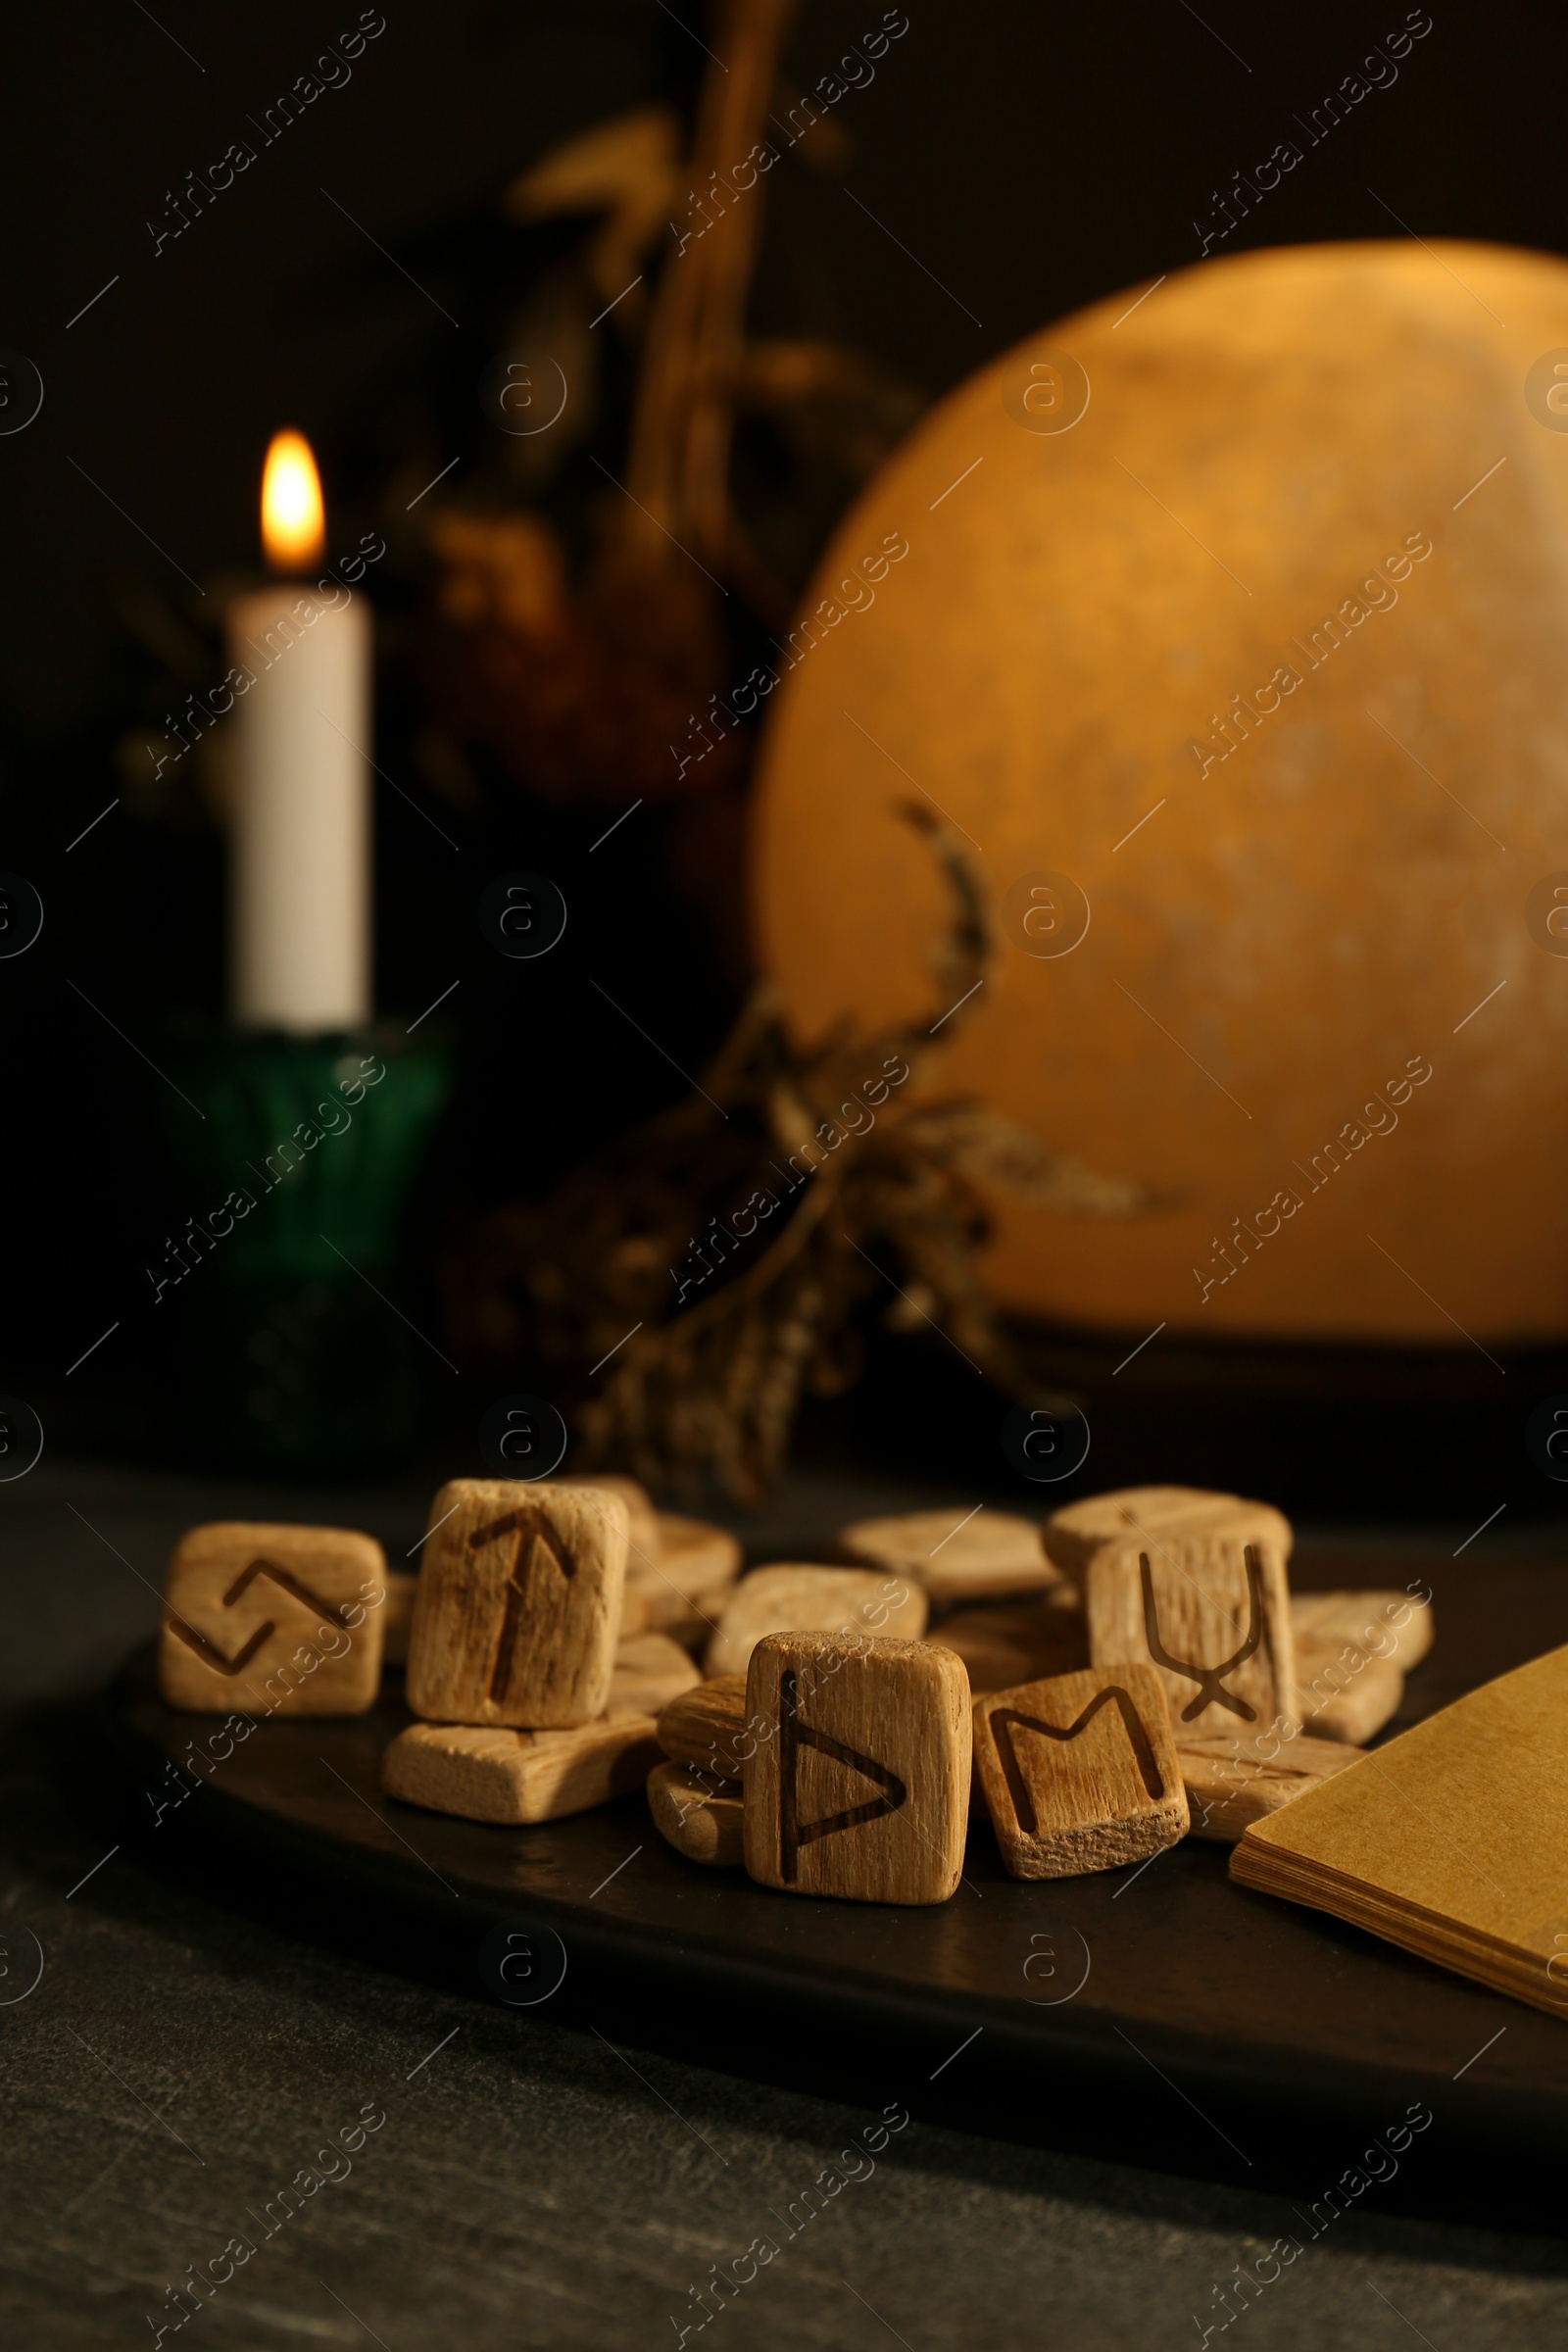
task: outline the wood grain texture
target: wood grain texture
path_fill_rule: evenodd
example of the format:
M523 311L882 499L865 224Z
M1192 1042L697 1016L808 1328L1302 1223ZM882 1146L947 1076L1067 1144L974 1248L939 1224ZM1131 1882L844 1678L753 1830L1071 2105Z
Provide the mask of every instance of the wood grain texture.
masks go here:
M957 1506L856 1521L839 1531L838 1545L847 1557L910 1578L925 1588L933 1606L948 1606L980 1599L1045 1592L1063 1582L1062 1572L1046 1556L1038 1524L1018 1515L983 1508L972 1514Z
M1248 1541L1226 1534L1168 1533L1156 1542L1124 1541L1101 1546L1089 1563L1086 1598L1091 1659L1096 1666L1135 1662L1152 1664L1161 1675L1178 1737L1256 1728L1265 1732L1282 1712L1291 1712L1296 1673L1284 1552L1261 1536Z
M598 1474L566 1474L551 1483L567 1488L586 1488L619 1495L626 1506L628 1517L628 1541L632 1558L640 1554L659 1560L662 1545L660 1516L646 1488L637 1479L621 1474L602 1473Z
M747 1679L747 1715L759 1728L759 1743L745 1777L745 1856L748 1873L759 1883L798 1893L886 1903L923 1905L949 1900L961 1877L971 1775L970 1694L965 1670L956 1653L922 1642L868 1637L849 1643L825 1634L782 1633L763 1636L753 1651Z
M385 1619L386 1562L379 1543L354 1530L267 1523L220 1522L192 1527L176 1544L167 1571L158 1666L160 1690L168 1704L190 1711L266 1715L340 1715L362 1713L372 1704L379 1684Z
M441 1723L502 1724L542 1730L586 1723L603 1714L609 1698L627 1553L627 1511L623 1499L602 1490L490 1480L457 1480L443 1487L433 1500L410 1644L406 1694L414 1712Z
M1266 1818L1327 1777L1354 1761L1363 1752L1358 1747L1302 1733L1289 1740L1265 1737L1263 1742L1218 1738L1179 1745L1177 1752L1191 1815L1191 1836L1200 1839L1234 1845L1252 1822Z
M646 1790L650 1811L661 1836L688 1859L710 1866L740 1868L744 1861L744 1794L739 1783L720 1780L680 1763L663 1760L648 1776Z
M418 1583L417 1573L389 1570L385 1574L386 1597L384 1612L382 1666L406 1667Z
M671 1700L658 1713L657 1732L662 1751L670 1760L738 1781L744 1777L744 1763L757 1745L756 1737L748 1737L745 1674L708 1679Z
M1320 1640L1310 1633L1295 1642L1296 1681L1289 1708L1305 1732L1321 1739L1364 1746L1396 1714L1403 1697L1404 1675L1393 1659L1376 1657L1354 1644Z
M679 1514L662 1512L658 1515L661 1534L660 1563L678 1590L687 1595L714 1592L733 1582L740 1571L743 1555L741 1544L729 1531L712 1523Z
M1405 1591L1343 1591L1292 1595L1292 1620L1298 1650L1309 1641L1321 1647L1347 1644L1393 1660L1406 1673L1428 1653L1435 1638L1435 1621L1432 1603Z
M417 1724L401 1733L382 1753L381 1780L387 1793L415 1805L478 1821L512 1824L541 1823L587 1810L637 1790L660 1756L651 1717L632 1718L537 1733L491 1726Z
M701 1683L699 1672L687 1651L667 1636L652 1632L622 1640L616 1644L607 1711L612 1718L628 1714L656 1716L671 1700Z
M1012 1877L1027 1880L1084 1875L1143 1859L1181 1839L1189 1826L1188 1806L1160 1676L1153 1668L1135 1664L1084 1670L979 1696L972 1705L975 1765L1004 1866Z
M691 1647L700 1647L712 1634L744 1558L739 1541L719 1526L677 1514L657 1513L657 1545L651 1550L632 1544L622 1609L622 1632L662 1631Z
M1074 1589L1066 1587L1072 1605L997 1606L959 1610L939 1620L926 1637L937 1645L951 1648L963 1659L974 1693L996 1690L1083 1669L1089 1662L1087 1621Z
M916 1640L925 1629L929 1605L925 1592L909 1579L895 1573L782 1562L756 1569L735 1586L706 1652L705 1669L710 1678L746 1671L755 1643L765 1634L786 1631L808 1631L853 1637L885 1634L898 1639Z
M1139 1539L1162 1542L1176 1533L1237 1536L1243 1542L1258 1538L1278 1544L1288 1561L1294 1543L1294 1531L1287 1517L1271 1505L1225 1493L1175 1486L1150 1486L1110 1491L1066 1504L1048 1519L1043 1530L1043 1544L1050 1558L1082 1587L1091 1560L1103 1545Z

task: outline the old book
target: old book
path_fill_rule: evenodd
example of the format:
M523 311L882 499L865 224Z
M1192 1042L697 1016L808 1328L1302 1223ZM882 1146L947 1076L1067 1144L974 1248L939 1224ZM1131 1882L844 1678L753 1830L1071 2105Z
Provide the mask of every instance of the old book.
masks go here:
M745 1777L745 1861L753 1880L797 1893L912 1906L946 1901L956 1891L961 1875L968 1811L972 1741L968 1678L956 1654L922 1642L870 1637L845 1642L828 1634L781 1633L764 1636L753 1652L748 1673L747 1713L760 1735Z
M624 1639L616 1645L607 1711L612 1718L628 1714L655 1716L671 1700L701 1683L700 1675L688 1652L666 1635L652 1633Z
M1047 1520L1042 1536L1048 1556L1081 1587L1086 1581L1090 1561L1103 1545L1137 1540L1152 1543L1179 1534L1229 1534L1244 1542L1259 1538L1276 1545L1288 1561L1295 1534L1286 1516L1270 1505L1223 1493L1178 1487L1143 1487L1112 1491L1065 1505Z
M183 1536L172 1555L166 1580L158 1663L159 1687L167 1704L190 1711L266 1715L342 1715L366 1712L376 1696L382 1660L386 1568L381 1546L366 1534L340 1529L267 1523L221 1522L196 1526Z
M1196 1838L1234 1844L1252 1822L1266 1818L1327 1777L1353 1762L1362 1751L1357 1747L1303 1733L1291 1738L1271 1733L1254 1740L1219 1737L1179 1744L1177 1752L1191 1816L1191 1835Z
M998 1690L1082 1669L1089 1664L1087 1622L1074 1588L1064 1587L1058 1606L1048 1600L1025 1606L989 1606L959 1610L941 1619L929 1632L929 1641L954 1650L963 1659L974 1693Z
M406 1665L418 1581L416 1573L388 1570L385 1576L386 1598L383 1607L383 1665L401 1667Z
M765 1634L786 1631L811 1631L851 1637L881 1634L914 1640L925 1630L928 1598L919 1586L896 1573L785 1563L755 1569L734 1587L706 1653L706 1671L710 1677L745 1672L755 1643Z
M649 1774L646 1789L650 1812L662 1837L688 1859L710 1866L741 1867L744 1861L744 1802L742 1787L671 1761L662 1761Z
M1144 1859L1180 1839L1188 1830L1189 1811L1160 1677L1152 1667L1134 1664L1072 1673L979 1696L973 1706L975 1765L1004 1866L1013 1877L1027 1880L1082 1875Z
M742 1563L742 1548L737 1540L721 1527L676 1514L658 1513L658 1546L652 1553L633 1547L629 1560L622 1613L622 1634L657 1630L697 1648L711 1636Z
M1265 1731L1290 1708L1296 1669L1283 1550L1261 1535L1245 1541L1230 1534L1167 1534L1157 1541L1139 1538L1103 1544L1089 1561L1086 1597L1091 1661L1096 1665L1147 1662L1160 1672L1178 1739L1254 1726Z
M537 1733L493 1726L416 1724L397 1736L382 1754L381 1780L387 1793L410 1803L478 1821L507 1824L538 1823L584 1811L640 1789L660 1756L651 1717L632 1718Z
M503 1724L542 1729L588 1723L603 1714L609 1698L627 1552L627 1508L620 1496L595 1488L460 1479L443 1487L433 1500L411 1637L406 1690L413 1711L440 1723Z
M738 1781L744 1777L744 1765L758 1742L748 1732L745 1674L735 1674L704 1681L667 1702L658 1715L656 1728L662 1750L669 1760Z
M1568 1646L1554 1650L1474 1690L1249 1829L1231 1856L1230 1873L1239 1883L1323 1909L1443 1965L1557 2014L1568 2015Z
M1045 1554L1039 1525L1023 1517L983 1507L971 1511L951 1507L857 1521L841 1529L837 1544L848 1557L915 1581L925 1588L933 1606L942 1607L980 1599L1043 1592L1063 1582L1061 1573Z

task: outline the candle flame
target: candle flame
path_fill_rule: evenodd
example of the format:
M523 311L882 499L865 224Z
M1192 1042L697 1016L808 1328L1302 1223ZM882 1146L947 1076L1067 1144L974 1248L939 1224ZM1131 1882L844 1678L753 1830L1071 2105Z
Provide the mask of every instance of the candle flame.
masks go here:
M319 480L310 444L299 432L284 429L273 436L267 455L262 491L262 537L267 560L274 570L296 573L314 566L324 557L324 514Z

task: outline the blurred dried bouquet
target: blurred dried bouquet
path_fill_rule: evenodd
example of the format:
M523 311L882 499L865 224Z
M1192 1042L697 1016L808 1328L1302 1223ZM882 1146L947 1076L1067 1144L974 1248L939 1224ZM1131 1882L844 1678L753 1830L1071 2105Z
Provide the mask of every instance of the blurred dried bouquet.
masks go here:
M521 371L549 353L569 391L560 424L513 442L511 490L532 503L438 508L426 526L437 564L438 636L429 674L436 718L457 744L483 747L519 785L548 800L660 801L733 784L747 763L750 729L731 727L686 781L669 748L731 681L740 632L782 632L822 530L910 423L920 404L854 353L822 341L748 342L745 318L766 201L767 179L739 167L764 150L839 169L849 142L820 106L798 99L791 129L773 142L780 50L795 0L721 0L689 155L673 113L652 107L597 127L549 155L508 190L503 209L518 224L586 217L593 224L576 248L545 276L508 336ZM613 467L589 451L596 492L568 531L539 504L553 472L587 444L613 336L636 353L636 379L624 455ZM765 420L788 480L760 543L733 495L737 429L749 418Z
M553 1393L574 1392L585 1465L628 1468L656 1487L714 1481L739 1502L757 1501L780 1467L804 1391L830 1396L852 1384L858 1368L858 1312L867 1299L892 1293L885 1319L895 1330L938 1329L975 1367L1016 1396L1029 1386L974 1267L988 1225L982 1183L1066 1214L1121 1218L1155 1204L1146 1186L1098 1176L1071 1158L1046 1153L1023 1129L970 1101L918 1100L920 1081L942 1050L931 1041L937 1018L985 979L994 952L983 895L956 836L915 804L902 813L932 840L955 895L955 919L935 957L939 1000L926 1015L870 1043L833 1037L804 1051L790 1044L772 990L760 987L691 1098L613 1143L542 1204L498 1210L451 1269L455 1338L467 1360L493 1372L527 1360L554 1376ZM597 1396L586 1384L608 1359L613 1364Z

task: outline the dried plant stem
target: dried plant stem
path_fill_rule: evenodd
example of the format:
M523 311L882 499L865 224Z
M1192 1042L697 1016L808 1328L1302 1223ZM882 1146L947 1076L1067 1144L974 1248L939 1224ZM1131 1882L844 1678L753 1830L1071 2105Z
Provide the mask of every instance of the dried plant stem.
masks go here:
M539 1211L503 1212L468 1298L475 1331L500 1335L589 1388L608 1349L614 1361L600 1392L583 1396L578 1418L585 1462L631 1468L654 1484L715 1480L739 1500L757 1500L778 1469L804 1393L838 1394L855 1378L862 1348L858 1319L867 1300L897 1330L934 1326L1000 1388L1022 1396L1027 1378L975 1267L988 1227L987 1191L999 1184L1071 1216L1133 1216L1160 1203L1146 1185L1095 1174L973 1101L934 1100L920 1082L972 1012L995 953L985 889L959 837L922 807L909 804L901 812L929 842L951 890L953 917L931 959L940 994L921 1015L875 1040L840 1032L806 1048L791 1042L776 990L760 988L694 1094L578 1173ZM749 1265L724 1263L773 1214L784 1220ZM685 1306L686 1292L718 1273L716 1289ZM681 1256L704 1267L680 1281Z
M761 180L745 194L715 200L726 207L703 233L667 259L656 294L631 438L627 486L636 502L618 519L628 545L665 562L670 541L696 540L699 553L727 568L732 531L728 472L735 391L743 345L745 308L762 214ZM719 174L726 180L761 136L794 0L730 0L714 38L722 55L709 67L701 98L693 162L697 196Z
M802 1251L815 1229L838 1200L841 1177L838 1169L820 1173L787 1225L755 1265L682 1316L679 1329L683 1343L693 1342L732 1313L743 1312L770 1289ZM651 1334L646 1352L651 1356L659 1352L663 1334ZM639 1349L634 1361L640 1361L643 1350Z

